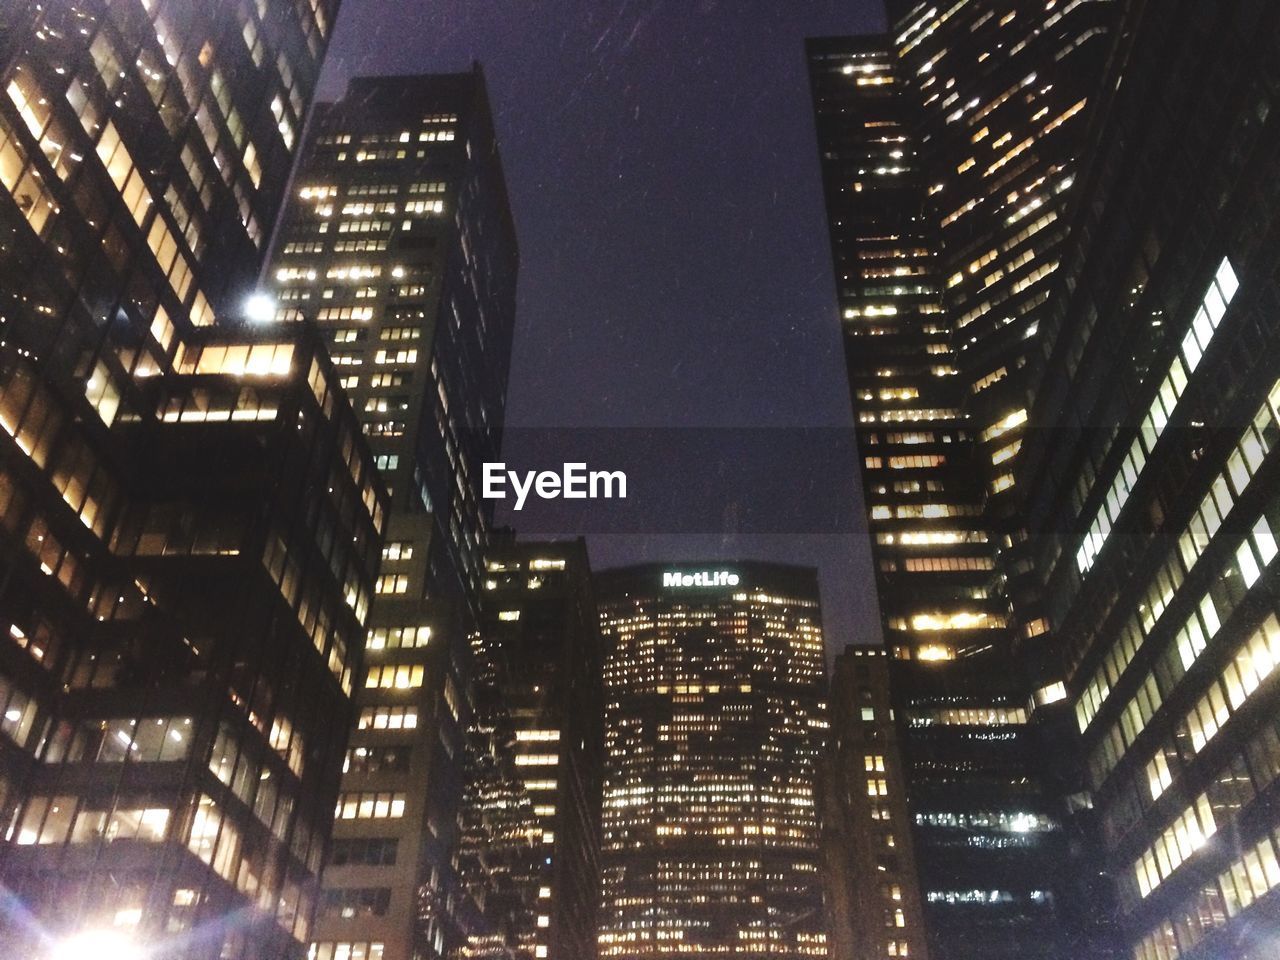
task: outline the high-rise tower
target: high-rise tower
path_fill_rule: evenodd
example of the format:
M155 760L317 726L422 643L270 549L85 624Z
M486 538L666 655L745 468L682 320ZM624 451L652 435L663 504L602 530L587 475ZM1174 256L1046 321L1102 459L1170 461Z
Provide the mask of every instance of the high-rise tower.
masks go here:
M1275 799L1280 769L1280 594L1276 560L1280 533L1280 367L1280 245L1280 78L1276 58L1280 11L1265 2L1134 4L1129 2L1079 191L1082 199L1065 248L1061 296L1051 301L1050 330L1036 373L1042 379L1019 483L1055 634L1060 643L1085 758L1077 773L1100 824L1096 871L1115 882L1126 954L1139 960L1268 957L1277 950L1280 826Z
M464 74L355 78L340 101L317 106L270 270L277 319L315 318L392 494L386 545L370 618L367 672L346 773L324 903L315 938L320 960L359 950L389 960L449 955L479 931L477 911L457 883L454 866L472 696L470 664L491 508L478 491L483 461L498 459L513 327L517 248L483 76L478 67Z
M709 566L646 566L606 571L595 579L607 654L605 678L606 771L603 820L604 889L599 955L622 958L733 954L744 957L828 956L827 933L822 894L816 770L825 734L825 667L816 573L812 569L745 563Z
M1099 85L1112 6L1107 2L1029 7L1006 1L954 5L891 4L891 36L810 40L808 50L838 290L885 639L892 662L893 689L932 954L936 958L1055 956L1069 947L1058 917L1079 899L1051 868L1066 857L1065 812L1055 771L1044 764L1041 744L1061 733L1063 691L1014 499L1014 469L1034 385L1025 370L1036 347L1065 229L1062 223L1082 151L1089 99Z
M497 779L500 791L524 801L519 822L521 844L508 841L506 854L481 840L470 853L477 859L506 855L505 879L495 884L509 917L507 935L521 960L595 960L600 876L600 820L603 767L603 663L599 621L584 540L541 543L505 542L488 552L480 643L494 705L495 736L506 743L515 789ZM479 816L509 823L512 804L493 804Z

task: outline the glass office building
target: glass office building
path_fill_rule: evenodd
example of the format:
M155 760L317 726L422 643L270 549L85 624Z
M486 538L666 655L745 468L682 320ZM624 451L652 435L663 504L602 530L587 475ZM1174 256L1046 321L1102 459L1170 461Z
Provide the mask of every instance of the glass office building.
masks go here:
M1065 251L1061 298L1055 298L1035 375L1042 379L1020 486L1071 695L1072 721L1085 749L1078 786L1094 807L1103 854L1096 865L1115 885L1124 954L1138 960L1269 957L1276 952L1280 850L1275 795L1280 766L1280 620L1276 565L1280 512L1276 483L1280 434L1277 256L1280 76L1275 65L1280 17L1271 3L1125 5L1125 16L1080 185L1082 197Z
M387 495L321 343L301 330L251 329L243 323L336 11L335 3L86 2L6 6L0 20L0 468L3 491L0 678L6 721L0 741L0 797L6 820L0 875L12 896L2 921L11 951L38 957L121 953L208 958L301 957L305 951L327 841L387 508Z

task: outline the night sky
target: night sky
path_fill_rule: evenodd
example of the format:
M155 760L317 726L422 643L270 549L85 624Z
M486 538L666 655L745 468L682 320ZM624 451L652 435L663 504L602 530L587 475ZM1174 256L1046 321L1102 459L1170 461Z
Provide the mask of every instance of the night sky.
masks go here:
M841 350L803 48L805 36L870 32L883 27L880 0L678 0L610 3L459 0L344 0L322 83L322 98L338 98L351 74L461 71L481 61L493 104L521 252L519 310L507 415L506 457L513 467L558 467L539 428L726 428L677 434L685 442L665 444L661 432L612 434L613 446L631 444L673 481L655 485L633 479L627 507L643 510L652 523L621 522L607 500L564 532L587 533L594 568L633 562L742 557L819 566L829 647L878 638L869 560L858 501L848 391ZM709 473L724 475L723 504L681 501L680 479ZM532 518L526 512L499 517L532 538L555 526L552 517ZM768 522L740 522L764 508ZM597 440L607 431L581 432Z

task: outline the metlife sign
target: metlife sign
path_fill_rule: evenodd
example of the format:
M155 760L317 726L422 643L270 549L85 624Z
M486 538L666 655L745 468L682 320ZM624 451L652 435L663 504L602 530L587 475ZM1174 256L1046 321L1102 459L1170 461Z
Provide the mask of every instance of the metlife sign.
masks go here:
M739 575L728 570L691 572L669 571L663 572L663 588L728 587L738 586L740 580Z

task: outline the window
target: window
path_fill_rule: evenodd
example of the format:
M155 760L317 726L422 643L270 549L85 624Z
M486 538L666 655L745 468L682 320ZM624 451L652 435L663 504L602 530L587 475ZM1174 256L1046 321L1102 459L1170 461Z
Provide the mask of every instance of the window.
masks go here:
M398 840L394 838L360 838L358 839L339 839L332 842L330 849L329 862L335 866L357 865L372 866L384 866L396 864Z
M391 892L390 888L361 887L361 888L324 889L321 910L323 916L331 918L351 919L358 917L384 916L389 908Z
M335 811L335 818L346 820L357 819L396 819L404 817L406 794L398 792L345 792L339 795Z
M367 707L362 710L358 722L358 730L370 729L385 730L415 729L417 726L418 712L416 707L403 707L382 706L378 707Z
M412 542L401 542L393 541L385 544L383 548L383 559L389 561L407 560L413 558L413 546Z
M556 765L559 761L558 755L554 754L517 754L514 759L516 766L535 766Z
M361 746L350 748L344 758L343 772L371 773L382 772L405 772L409 769L410 751L406 746Z
M370 667L366 680L366 688L401 689L417 688L423 686L424 668L421 664L413 665L388 665Z
M366 649L372 651L385 649L420 648L428 645L431 635L431 626L422 626L377 628L370 631Z
M226 822L218 804L206 795L202 795L191 823L187 848L207 864L211 865L219 875L228 880L234 880L240 860L240 834L231 822Z
M339 942L325 941L314 944L313 960L383 960L384 954L384 944L380 942Z

